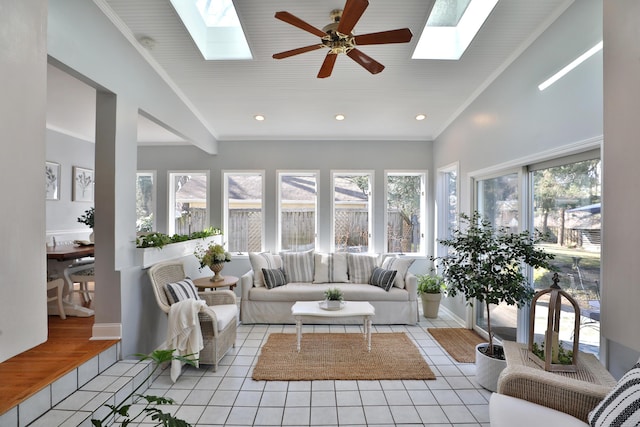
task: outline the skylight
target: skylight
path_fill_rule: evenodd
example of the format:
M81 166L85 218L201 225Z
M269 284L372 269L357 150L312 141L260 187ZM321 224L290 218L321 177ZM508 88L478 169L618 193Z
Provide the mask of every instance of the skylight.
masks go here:
M206 60L232 60L253 59L235 9L231 0L171 0L171 2L197 46Z
M411 59L428 59L459 60L499 0L436 0L431 13Z

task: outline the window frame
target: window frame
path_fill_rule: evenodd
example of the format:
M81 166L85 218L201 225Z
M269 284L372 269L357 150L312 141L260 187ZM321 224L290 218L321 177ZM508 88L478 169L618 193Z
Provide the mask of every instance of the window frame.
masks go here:
M435 209L434 208L435 218L434 222L436 229L436 236L434 245L437 256L444 256L447 252L447 248L438 242L439 239L447 239L450 235L451 227L457 227L459 222L460 204L460 190L461 186L459 162L455 162L437 169ZM454 219L453 225L446 220L448 216L446 211L451 204L445 198L449 198L449 186L447 177L452 172L456 173L455 189L456 199Z
M285 176L307 176L315 178L316 191L313 206L315 214L314 227L314 250L318 250L319 244L318 238L319 210L318 212L320 193L320 170L276 170L276 202L277 216L276 233L276 247L278 252L283 251L282 233L283 229L282 222L282 178Z
M152 213L153 215L151 227L152 232L157 230L157 217L158 219L157 210L157 170L136 170L136 194L137 196L138 180L139 176L151 176L152 184ZM136 211L136 223L138 219L137 210ZM137 199L136 201L136 208L137 206ZM136 228L137 230L137 223Z
M389 221L388 209L389 193L388 180L389 176L418 176L422 177L421 184L420 209L420 224L422 225L420 235L420 252L393 252L399 254L413 256L426 256L427 252L426 244L428 240L429 231L428 230L428 224L429 216L427 211L428 185L428 170L384 170L384 200L383 204L384 234L384 251L389 254L389 233L387 225Z
M331 219L330 223L331 229L330 251L335 252L336 248L335 241L336 204L335 197L335 185L336 177L347 176L365 176L369 178L368 199L368 242L367 253L370 253L374 251L375 243L374 239L375 235L373 231L375 222L374 219L375 214L374 207L375 174L373 170L331 170Z
M266 225L265 216L265 195L266 185L265 170L222 170L222 195L223 199L222 226L223 233L228 232L229 216L229 196L228 192L229 188L228 182L230 176L239 175L244 175L248 176L259 175L261 178L261 214L262 218L261 235L261 247L260 252L265 250ZM236 252L240 255L248 255L248 251ZM225 239L225 247L229 244Z
M171 170L167 171L167 226L168 234L171 235L176 234L175 229L175 216L174 218L176 200L174 188L174 180L176 176L189 175L204 175L206 179L205 204L206 205L205 212L205 217L204 228L208 227L210 223L210 216L211 212L210 201L210 170Z

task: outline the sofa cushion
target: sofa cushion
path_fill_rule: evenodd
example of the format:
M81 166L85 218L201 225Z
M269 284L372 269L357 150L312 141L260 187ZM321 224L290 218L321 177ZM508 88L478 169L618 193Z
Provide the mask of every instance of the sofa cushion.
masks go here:
M265 252L257 253L259 252L249 252L249 258L254 275L254 286L265 286L264 277L262 270L263 268L270 269L282 267L282 260L280 256Z
M343 283L335 284L287 283L289 284L271 289L264 287L254 287L250 289L248 299L252 301L292 302L301 301L320 301L324 299L324 292L330 288L339 288L343 293L344 301L409 301L408 291L393 287L387 292L383 289L379 287L366 284L351 284Z
M165 284L164 289L166 295L169 303L171 304L188 299L193 299L197 300L201 299L198 294L197 288L195 286L193 282L190 278L185 278L184 280L173 283Z
M314 277L314 253L312 249L311 251L299 252L282 252L281 254L283 267L289 281L294 282L312 282Z
M284 268L269 269L263 268L262 271L266 287L270 289L277 287L282 286L288 283L285 273Z
M594 427L617 426L636 426L640 425L640 363L636 363L633 368L623 375L616 385L598 405L589 413L588 420L590 425Z
M490 416L490 423L491 427L511 427L515 426L520 427L538 426L559 427L589 427L586 423L565 413L521 399L516 398L511 396L493 393L490 398L489 408Z
M369 284L380 287L388 292L393 285L397 272L396 270L387 270L377 267L375 267L369 280Z
M384 259L381 268L389 270L396 270L397 272L394 285L395 286L403 290L405 286L405 277L410 267L416 259L404 257L388 256Z
M367 254L356 254L348 253L347 259L349 280L351 283L368 284L373 270L377 265L377 257Z
M349 281L347 261L347 253L314 253L314 266L315 270L313 283L344 283Z

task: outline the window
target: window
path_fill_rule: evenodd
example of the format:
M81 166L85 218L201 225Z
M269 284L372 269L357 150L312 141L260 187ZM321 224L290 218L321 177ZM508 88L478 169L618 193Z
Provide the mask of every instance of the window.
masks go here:
M149 232L155 230L156 189L154 185L155 181L155 172L147 171L141 171L136 174L136 232Z
M196 231L200 231L208 227L209 223L208 208L208 172L187 171L183 172L169 172L169 197L168 234L189 234Z
M426 222L426 172L385 172L386 221L387 227L386 233L387 245L387 252L412 253L424 254L425 250L425 235L422 227Z
M519 232L520 197L519 192L520 174L516 172L476 180L476 208L481 215L496 227L507 227L513 232ZM492 330L500 339L517 340L517 307L503 303L491 307ZM476 326L486 330L487 328L486 315L483 304L474 304Z
M541 245L546 251L555 255L553 263L558 270L559 284L563 290L571 295L579 304L581 313L579 343L582 351L598 354L600 342L600 307L601 211L601 164L598 153L590 152L583 155L557 161L552 164L535 165L529 168L533 191L533 227L547 235ZM533 274L535 290L548 288L552 283L552 272L535 270ZM571 330L561 330L559 339L568 342L572 341ZM569 318L561 320L561 325L571 325L575 318L566 314ZM546 314L546 308L541 311Z
M436 204L436 223L438 239L446 239L451 237L451 231L457 226L458 204L458 163L439 169L438 174L438 182ZM444 255L447 249L443 246L437 245L438 256Z
M316 245L317 225L317 172L278 172L279 238L279 248L283 251L299 251L315 249Z
M223 172L223 179L224 214L223 223L223 228L228 250L233 253L259 252L263 250L264 234L264 171L258 172Z
M371 192L373 173L345 172L334 172L332 176L333 198L333 243L335 252L367 252L371 246L372 213Z

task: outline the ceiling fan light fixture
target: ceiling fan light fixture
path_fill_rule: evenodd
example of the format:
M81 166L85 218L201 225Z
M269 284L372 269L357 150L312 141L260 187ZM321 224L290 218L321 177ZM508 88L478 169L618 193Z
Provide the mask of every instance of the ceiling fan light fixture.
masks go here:
M421 121L426 119L426 115L424 114L417 114L415 117L415 118L417 121Z
M336 120L338 121L342 121L346 118L345 117L343 114L336 114L335 117Z
M254 117L255 120L258 121L263 121L265 120L265 116L260 114L256 114Z

